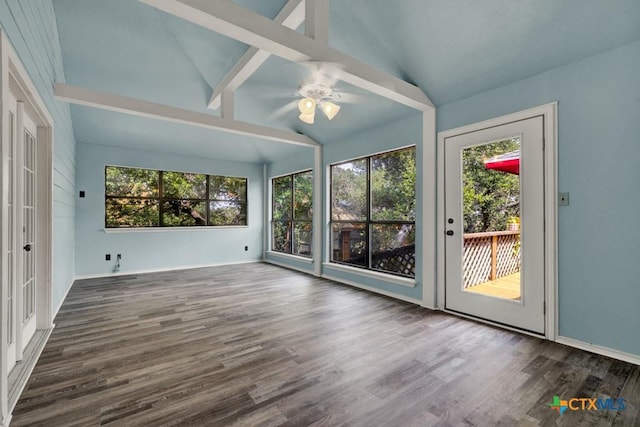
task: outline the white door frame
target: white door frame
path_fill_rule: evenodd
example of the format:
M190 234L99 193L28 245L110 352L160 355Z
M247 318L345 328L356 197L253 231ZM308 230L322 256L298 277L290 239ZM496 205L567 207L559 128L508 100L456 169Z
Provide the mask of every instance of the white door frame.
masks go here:
M437 144L437 204L436 237L437 249L437 308L446 312L445 305L445 181L444 171L445 167L444 143L447 138L538 116L543 118L545 184L544 182L545 200L545 231L546 235L545 244L545 300L546 304L545 323L545 338L555 340L557 336L557 102L509 114L484 121L467 125L438 133ZM495 325L503 328L516 330L523 333L527 332L492 322L471 317L475 320ZM467 317L458 313L452 313L459 316Z
M1 277L0 298L0 372L0 425L8 425L11 409L8 401L7 342L5 334L7 326L7 307L8 285L7 254L8 246L8 175L9 121L6 99L11 87L20 92L18 101L23 101L30 114L36 120L38 145L36 159L38 164L36 206L37 206L36 221L38 225L36 239L38 245L34 248L37 260L36 273L38 280L36 287L36 309L38 313L36 328L41 331L53 328L53 312L51 303L53 205L53 119L5 33L0 28L0 116L0 158L2 165L0 179L1 200L0 219L2 234L0 241L0 273Z

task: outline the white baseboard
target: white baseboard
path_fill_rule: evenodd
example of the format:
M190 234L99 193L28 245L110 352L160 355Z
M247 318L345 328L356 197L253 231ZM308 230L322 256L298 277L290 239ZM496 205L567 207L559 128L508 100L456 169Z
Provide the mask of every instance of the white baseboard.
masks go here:
M285 268L297 271L304 273L313 275L314 273L313 266L311 263L310 268L311 269L306 269L296 266L289 264L284 263L271 259L264 259L263 262L279 266Z
M89 275L83 275L75 276L73 280L78 280L98 278L113 277L131 275L153 273L194 269L200 268L215 267L229 265L247 264L254 263L258 263L262 261L260 258L245 261L221 263L207 264L198 265L180 266L165 268L129 271L123 271L116 273L105 273Z
M411 303L422 306L422 300L405 296L373 287L368 286L326 274L322 274L321 277L329 280L344 284L386 296L396 299Z
M558 336L555 342L583 350L620 360L637 365L640 365L640 356L605 347L570 338L561 336Z

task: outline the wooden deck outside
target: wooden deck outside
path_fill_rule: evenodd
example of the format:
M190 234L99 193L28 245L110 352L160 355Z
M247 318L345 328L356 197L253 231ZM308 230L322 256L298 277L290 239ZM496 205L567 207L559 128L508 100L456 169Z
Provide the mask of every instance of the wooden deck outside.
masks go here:
M520 273L519 272L502 277L495 280L476 285L465 289L467 291L502 298L516 300L520 300Z

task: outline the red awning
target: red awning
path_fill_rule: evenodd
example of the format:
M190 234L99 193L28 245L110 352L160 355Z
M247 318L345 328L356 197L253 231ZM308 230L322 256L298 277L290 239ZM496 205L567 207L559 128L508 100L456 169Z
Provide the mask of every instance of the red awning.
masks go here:
M496 156L486 160L484 162L486 168L489 169L497 170L513 174L519 175L520 157L520 150L516 150L511 152Z

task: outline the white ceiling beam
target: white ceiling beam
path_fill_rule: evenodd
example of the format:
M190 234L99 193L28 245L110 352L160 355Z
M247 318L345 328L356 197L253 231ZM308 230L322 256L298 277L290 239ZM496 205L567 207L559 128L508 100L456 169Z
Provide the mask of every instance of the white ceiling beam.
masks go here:
M221 101L222 93L228 89L235 90L239 87L256 72L259 67L272 55L268 52L251 46L247 51L228 73L224 77L214 90L207 107L216 111L221 105ZM289 0L275 18L273 21L288 28L295 29L303 23L305 19L305 0Z
M235 106L234 99L234 92L231 88L226 88L222 93L221 98L222 106L221 117L225 119L233 119L234 117Z
M390 74L376 69L315 40L274 22L252 11L237 5L229 0L138 0L148 5L208 29L264 50L293 62L310 61L320 61L341 64L337 78L353 85L421 111L427 111L434 108L433 104L419 88Z
M329 0L306 0L305 11L305 35L310 38L314 39L318 42L328 46L329 40L328 32L329 24Z
M138 116L211 129L296 145L314 147L320 145L305 135L228 119L165 105L153 103L141 100L60 83L55 83L55 95L56 99L74 104L82 105L112 111Z

